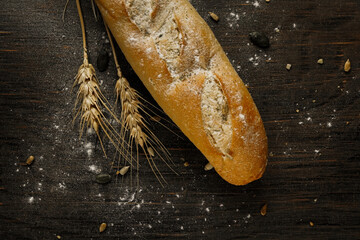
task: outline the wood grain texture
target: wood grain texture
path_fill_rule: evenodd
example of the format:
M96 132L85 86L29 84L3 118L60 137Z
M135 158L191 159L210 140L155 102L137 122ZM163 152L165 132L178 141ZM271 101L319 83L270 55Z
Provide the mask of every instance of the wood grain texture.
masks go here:
M71 124L75 92L71 90L75 73L82 62L81 33L74 1L70 2L65 21L60 20L65 1L9 0L0 8L0 85L1 124L0 239L55 239L58 234L64 239L308 239L360 239L360 140L360 86L359 82L360 42L360 2L356 0L306 0L302 1L276 0L270 2L250 0L191 0L194 6L208 23L249 89L259 109L267 131L270 155L267 171L262 179L243 187L236 187L224 182L214 171L204 172L206 158L170 123L161 121L180 137L153 122L152 129L170 150L178 175L174 174L163 163L158 164L169 184L162 188L143 159L140 174L140 192L128 188L129 178L125 178L123 183L114 181L106 185L98 185L93 180L95 174L91 166L109 173L111 159L105 159L94 136L86 136L79 141L77 127ZM95 22L88 1L82 1L87 29L90 61L95 63L97 52L106 44L102 22ZM104 93L113 101L113 86L116 79L116 73L112 61L108 70L98 74ZM123 57L119 56L124 73L138 91L153 104L152 99ZM247 34L253 31L263 31L270 37L271 47L264 51L250 44ZM30 154L37 158L30 167L20 165ZM352 62L352 71L344 74L343 65L348 57ZM215 12L221 19L216 23L209 18L207 11ZM267 215L262 217L259 210L264 203L268 203ZM103 221L109 224L105 232L99 233L98 228ZM89 158L85 144L95 146ZM286 63L293 64L290 72L285 69ZM324 65L316 64L319 57L324 59ZM190 167L184 167L185 160Z

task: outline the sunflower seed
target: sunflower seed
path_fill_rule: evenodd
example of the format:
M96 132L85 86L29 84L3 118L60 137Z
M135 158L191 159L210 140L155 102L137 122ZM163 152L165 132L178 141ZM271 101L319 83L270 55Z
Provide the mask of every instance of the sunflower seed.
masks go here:
M268 48L270 46L269 39L264 33L257 32L253 32L249 34L249 37L251 41L253 44L258 46L262 48Z
M109 174L105 173L101 173L97 175L95 181L100 184L105 184L110 182L111 180L111 176Z

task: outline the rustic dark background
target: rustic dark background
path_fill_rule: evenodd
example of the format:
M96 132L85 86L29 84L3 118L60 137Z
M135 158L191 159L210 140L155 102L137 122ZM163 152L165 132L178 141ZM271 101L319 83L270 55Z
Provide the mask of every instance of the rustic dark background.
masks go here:
M97 171L110 172L111 159L105 159L95 137L89 134L79 140L78 126L71 123L75 94L72 90L73 78L82 62L81 31L74 1L70 2L64 23L60 18L66 0L11 0L2 2L0 12L0 38L1 120L0 239L56 239L58 235L63 239L325 239L360 239L360 143L359 139L360 87L360 0L271 0L270 4L262 0L191 0L193 4L212 29L251 93L263 118L269 141L269 160L267 170L263 178L246 186L238 187L226 183L214 171L204 172L206 160L172 123L161 120L173 133L155 122L151 124L152 129L170 150L178 177L162 163L157 163L169 184L161 188L142 156L139 191L129 187L129 175L124 179L100 186L92 181ZM95 21L88 1L82 1L87 30L90 60L95 64L98 50L108 46L102 21ZM116 76L112 60L108 70L98 74L104 92L113 102L113 86ZM270 37L271 47L264 51L249 43L248 33L255 30L264 32ZM123 57L119 56L126 76L145 98L154 103ZM351 59L352 71L346 74L342 69L347 58ZM37 158L30 167L21 165L30 154ZM217 24L209 18L207 11L217 12L220 20ZM259 210L264 203L268 203L267 216L261 216ZM109 225L105 232L99 233L98 228L101 222L105 222ZM285 69L286 63L293 64L290 72ZM323 66L316 63L319 57L324 59ZM111 154L111 145L106 147Z

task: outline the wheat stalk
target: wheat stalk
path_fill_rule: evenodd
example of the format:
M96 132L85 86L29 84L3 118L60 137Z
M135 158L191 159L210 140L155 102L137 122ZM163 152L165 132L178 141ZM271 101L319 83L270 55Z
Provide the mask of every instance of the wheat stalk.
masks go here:
M116 99L116 104L120 99L121 107L121 113L120 118L121 124L120 135L123 139L128 135L130 151L132 153L132 147L135 142L137 158L136 159L137 171L139 167L139 149L142 149L151 168L161 185L167 182L166 181L160 171L157 167L154 161L155 154L159 156L168 166L172 170L167 161L170 160L169 153L165 147L161 142L149 128L141 113L142 112L149 115L145 110L145 107L139 99L142 99L136 90L131 87L127 79L123 75L119 64L117 60L116 51L108 28L105 23L105 28L108 35L113 54L114 60L116 66L118 78L115 85ZM137 182L139 181L137 177Z
M83 45L83 50L84 56L83 63L79 68L74 83L73 88L77 85L79 86L74 110L75 109L76 113L74 117L74 122L79 116L80 120L80 139L85 127L87 128L91 127L97 135L105 156L106 154L102 139L100 135L100 129L110 141L114 145L116 149L127 161L131 162L131 155L129 156L128 152L122 151L127 148L126 144L107 119L103 113L102 109L106 110L118 121L115 115L108 106L109 104L101 91L94 67L89 63L86 44L85 29L81 8L79 0L76 1L82 31Z

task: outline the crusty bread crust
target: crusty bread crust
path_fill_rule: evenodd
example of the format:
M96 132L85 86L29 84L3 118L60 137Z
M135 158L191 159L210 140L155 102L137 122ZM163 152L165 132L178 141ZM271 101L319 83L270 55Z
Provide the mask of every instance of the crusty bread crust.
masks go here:
M150 4L152 8L143 10L135 5L136 0L95 0L103 17L128 61L156 101L174 122L205 156L222 178L234 185L244 185L261 177L265 170L267 159L267 139L262 121L258 111L247 89L229 61L226 55L209 27L187 0L142 0ZM218 144L221 138L215 138L204 127L203 109L201 104L205 80L210 77L214 81L219 84L228 110L225 114L230 120L232 133L228 148ZM155 39L163 37L159 32L165 32L164 25L175 24L179 36L169 36L164 43ZM138 16L139 12L149 14L142 19ZM169 19L170 13L174 22L169 23L165 18ZM168 41L174 39L173 43Z

